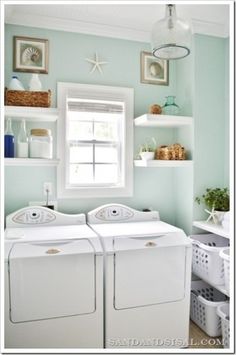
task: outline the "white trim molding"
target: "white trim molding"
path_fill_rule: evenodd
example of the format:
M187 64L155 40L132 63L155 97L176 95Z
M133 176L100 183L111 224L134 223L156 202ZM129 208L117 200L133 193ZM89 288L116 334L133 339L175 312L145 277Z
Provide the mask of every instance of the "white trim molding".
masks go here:
M8 12L6 15L5 21L7 24L29 26L29 27L44 28L55 30L78 33L108 37L143 42L150 42L150 32L126 27L86 22L75 20L62 19L49 16L42 16L34 14L29 15L22 13ZM193 19L191 22L193 31L195 33L225 38L229 36L229 26L217 23L197 20Z

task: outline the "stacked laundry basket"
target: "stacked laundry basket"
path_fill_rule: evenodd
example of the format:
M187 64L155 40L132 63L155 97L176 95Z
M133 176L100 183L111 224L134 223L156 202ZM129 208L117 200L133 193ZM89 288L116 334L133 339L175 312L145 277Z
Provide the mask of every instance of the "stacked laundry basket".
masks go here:
M212 337L217 337L222 335L222 343L224 347L229 348L229 333L230 329L229 324L229 276L230 270L229 259L229 239L223 237L215 234L200 234L190 236L193 245L192 268L193 274L200 278L192 282L191 289L191 307L190 314L192 321L196 323L205 333Z

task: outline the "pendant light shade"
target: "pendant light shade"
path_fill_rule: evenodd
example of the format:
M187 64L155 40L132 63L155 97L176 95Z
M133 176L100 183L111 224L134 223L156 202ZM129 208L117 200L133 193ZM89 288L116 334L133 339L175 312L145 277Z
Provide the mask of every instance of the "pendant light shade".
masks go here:
M165 18L155 23L152 30L151 40L152 44L152 52L155 57L162 59L178 59L183 58L190 54L191 34L191 30L189 24L186 22L177 18L176 13L175 5L168 4L166 7L166 11Z

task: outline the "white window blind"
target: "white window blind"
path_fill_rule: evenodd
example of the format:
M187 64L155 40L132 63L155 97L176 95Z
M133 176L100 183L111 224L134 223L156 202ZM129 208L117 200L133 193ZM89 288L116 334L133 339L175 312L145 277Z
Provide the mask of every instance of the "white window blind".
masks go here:
M67 186L108 186L117 185L122 183L122 174L121 170L122 162L122 133L124 122L124 103L100 100L90 100L75 98L67 98L67 143L68 147L67 162Z

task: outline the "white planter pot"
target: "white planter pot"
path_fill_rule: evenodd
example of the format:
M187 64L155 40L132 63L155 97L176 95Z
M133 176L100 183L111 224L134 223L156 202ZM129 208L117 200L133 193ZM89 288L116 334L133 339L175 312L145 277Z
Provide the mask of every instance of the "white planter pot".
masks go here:
M222 222L224 218L226 212L219 211L215 211L215 215L217 222L217 224L222 224Z
M155 155L155 152L141 152L140 155L143 161L144 160L153 160Z

